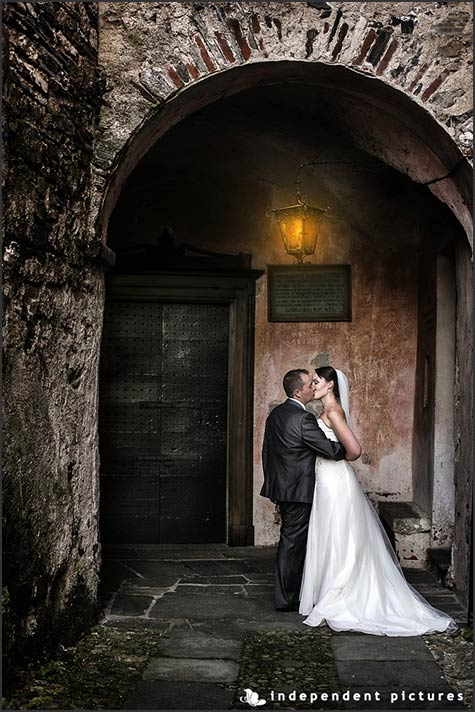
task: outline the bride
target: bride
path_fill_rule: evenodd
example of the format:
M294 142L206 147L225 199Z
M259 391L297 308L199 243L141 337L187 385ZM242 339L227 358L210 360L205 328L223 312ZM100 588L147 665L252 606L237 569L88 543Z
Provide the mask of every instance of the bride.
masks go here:
M457 627L452 618L429 605L422 596L407 583L392 548L376 513L363 491L350 464L346 460L334 461L317 457L315 491L309 525L307 547L301 591L299 613L309 616L303 622L310 626L318 626L325 621L335 631L352 630L376 635L399 636L415 636L430 632L453 630ZM348 382L342 372L329 366L316 369L316 387L315 398L321 400L324 407L318 422L328 439L338 440L351 452L361 453L360 445L350 427Z

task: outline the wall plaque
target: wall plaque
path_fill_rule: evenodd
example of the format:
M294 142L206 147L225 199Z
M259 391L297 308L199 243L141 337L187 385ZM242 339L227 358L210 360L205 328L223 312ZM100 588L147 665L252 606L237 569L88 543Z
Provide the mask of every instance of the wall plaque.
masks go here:
M268 277L268 321L273 322L302 322L351 321L351 265L292 265L284 266L268 265L267 269Z

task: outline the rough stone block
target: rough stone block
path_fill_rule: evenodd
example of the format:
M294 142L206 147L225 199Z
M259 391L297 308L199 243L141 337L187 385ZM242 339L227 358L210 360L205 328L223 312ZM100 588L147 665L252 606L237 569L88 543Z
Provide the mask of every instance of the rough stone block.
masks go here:
M119 593L116 598L112 606L111 613L114 615L132 615L130 616L144 615L145 612L149 607L153 600L153 596L141 595L131 595Z
M241 641L231 640L216 637L197 635L195 632L190 634L172 638L163 638L160 643L160 655L164 657L177 658L212 659L221 659L225 660L234 659L239 659L241 647Z
M196 620L229 619L241 619L265 621L298 620L301 624L302 616L295 612L276 612L266 597L246 598L231 595L215 595L211 593L207 596L201 596L185 595L177 593L168 593L157 601L149 613L152 618L161 620L180 619L186 618Z
M232 682L236 680L240 666L236 662L229 660L209 660L186 658L159 658L151 661L144 673L143 680L150 680L184 681L193 682Z
M402 566L409 568L425 568L428 563L428 557L427 550L430 543L430 534L425 532L420 534L409 534L403 535L399 534L395 535L395 544L398 557Z
M397 556L402 566L409 568L425 568L428 563L428 549L430 545L430 538L431 524L430 517L416 504L412 502L386 502L381 504L379 509L382 519L393 534Z
M372 661L340 661L336 661L339 680L343 686L353 687L364 686L370 684L380 688L400 686L403 679L405 686L438 689L447 689L448 685L439 668L434 660L389 661L376 660Z
M159 710L182 710L186 709L195 710L201 709L206 710L212 709L219 710L230 709L233 697L233 692L222 685L202 682L181 682L179 686L174 682L145 680L140 682L134 692L125 700L124 709L131 710L144 710L148 709Z
M358 635L342 635L331 639L331 646L336 660L343 661L368 661L372 660L389 661L425 660L433 662L433 657L421 638L417 637L394 637Z
M396 534L414 534L426 532L430 532L431 526L430 517L416 504L412 502L382 502L379 507L380 514L382 518L391 530Z

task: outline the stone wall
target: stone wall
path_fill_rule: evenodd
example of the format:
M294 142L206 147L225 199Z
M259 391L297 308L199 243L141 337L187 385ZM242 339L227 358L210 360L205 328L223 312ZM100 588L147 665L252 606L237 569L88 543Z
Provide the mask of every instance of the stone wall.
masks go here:
M37 653L71 637L93 620L96 606L99 561L96 414L97 406L96 377L100 338L101 270L92 262L98 247L89 238L86 222L90 205L92 144L100 107L101 85L97 64L97 7L95 3L44 3L3 3L4 77L4 194L5 198L4 307L4 584L9 602L7 655Z
M473 417L472 409L473 393L473 259L468 246L463 240L459 240L456 246L457 286L457 317L458 327L456 336L457 344L456 379L455 386L455 511L454 544L452 551L452 573L455 586L465 604L473 610L473 602L470 597L473 562Z

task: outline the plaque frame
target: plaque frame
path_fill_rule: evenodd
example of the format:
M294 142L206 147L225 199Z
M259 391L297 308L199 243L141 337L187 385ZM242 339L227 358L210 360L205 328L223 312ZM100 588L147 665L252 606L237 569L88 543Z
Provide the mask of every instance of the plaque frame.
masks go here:
M347 264L327 265L320 265L304 264L302 265L267 265L268 316L268 322L352 322L352 300L351 265ZM344 276L344 283L343 308L332 312L315 310L310 316L308 312L303 313L297 309L293 312L286 311L285 313L279 310L276 304L276 280L283 277L291 276L297 278L306 274L310 274L318 280L318 275L327 276L332 273Z

